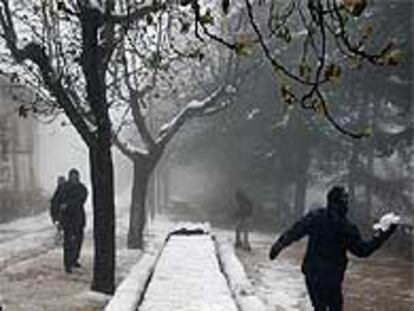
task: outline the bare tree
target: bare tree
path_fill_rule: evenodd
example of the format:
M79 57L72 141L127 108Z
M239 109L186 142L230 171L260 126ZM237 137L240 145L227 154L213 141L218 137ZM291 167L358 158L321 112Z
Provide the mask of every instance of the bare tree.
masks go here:
M115 252L115 240L113 166L111 151L112 141L112 129L110 115L111 106L107 97L108 86L106 77L109 64L120 40L124 37L131 22L143 20L153 12L165 9L165 5L154 3L140 5L132 4L122 12L118 9L118 4L115 0L99 1L47 1L40 2L14 1L2 0L0 8L0 20L2 32L2 39L8 52L4 57L3 65L8 64L7 69L10 75L27 83L36 91L37 99L30 107L34 113L39 102L54 103L51 110L55 109L63 111L88 147L90 159L94 215L94 230L95 252L92 289L109 294L114 292Z
M170 141L188 121L196 117L202 117L215 114L228 107L236 89L243 79L238 78L238 58L229 50L214 44L202 44L192 36L188 36L191 17L181 12L180 18L172 20L170 15L158 15L152 24L153 30L145 33L139 29L124 41L124 45L117 55L119 61L113 64L112 79L116 81L122 80L126 86L123 90L114 82L114 97L118 103L125 103L125 112L118 128L114 132L114 143L118 148L133 164L133 183L131 189L130 222L128 236L128 248L144 248L143 233L147 217L145 207L149 180ZM134 137L132 145L126 143L125 135L121 135L121 130L131 124L140 139ZM170 110L169 117L163 116L160 110L156 111L155 100L151 98L154 93L163 97L163 110ZM158 119L163 119L164 125L159 125L159 130L148 124L153 123L154 111ZM187 100L198 96L193 94L201 93L196 89L202 89L204 98L200 100ZM136 43L138 38L145 39L145 44ZM174 102L168 109L165 101ZM179 92L180 96L174 100L170 99L176 97Z

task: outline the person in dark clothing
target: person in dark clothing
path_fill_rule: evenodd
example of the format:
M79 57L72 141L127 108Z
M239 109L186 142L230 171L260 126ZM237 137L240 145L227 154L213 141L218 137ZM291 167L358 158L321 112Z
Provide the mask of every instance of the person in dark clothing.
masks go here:
M50 203L50 214L53 224L60 226L61 220L61 213L59 204L60 198L63 192L63 188L66 181L65 177L63 176L59 176L57 180L57 186L55 191L51 199Z
M235 194L236 201L238 206L237 220L237 224L235 230L235 240L236 238L235 244L236 248L241 248L250 251L251 249L249 238L249 231L252 223L253 205L251 201L244 192L238 189Z
M74 268L80 267L78 260L80 255L83 239L83 232L86 221L86 218L84 208L84 204L87 198L88 192L85 186L80 181L80 174L75 168L69 171L68 181L64 183L61 195L59 196L58 203L62 212L61 217L61 224L63 228L64 236L64 264L66 273L71 273Z
M59 205L59 201L61 196L63 192L63 186L66 180L64 176L59 176L57 180L57 187L51 199L50 204L50 214L52 221L52 222L56 227L55 244L59 246L62 242L63 238L63 229L61 223L62 212Z
M396 229L397 225L393 225L386 231L377 231L371 239L363 240L357 227L347 219L348 205L348 194L343 186L334 186L327 195L327 208L314 210L307 214L281 235L277 241L272 245L269 256L271 260L275 259L281 251L292 243L307 235L309 238L307 248L302 267L308 292L315 311L339 311L343 310L342 284L348 260L347 251L359 257L368 257L386 241Z

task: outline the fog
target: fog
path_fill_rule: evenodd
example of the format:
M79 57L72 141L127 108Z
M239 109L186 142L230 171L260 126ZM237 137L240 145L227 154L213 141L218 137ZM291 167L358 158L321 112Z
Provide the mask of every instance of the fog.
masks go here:
M40 122L36 122L37 134L36 132L37 142L35 145L35 160L37 164L36 173L39 185L46 195L50 197L55 189L58 176L66 176L71 168L75 168L79 170L82 180L91 193L91 184L88 151L86 146L77 132L68 122L64 116L59 116L53 123L47 124ZM129 204L129 192L131 185L132 178L131 171L131 164L118 152L114 149L116 201L116 205L124 205ZM91 205L91 195L89 195L87 205L89 209Z

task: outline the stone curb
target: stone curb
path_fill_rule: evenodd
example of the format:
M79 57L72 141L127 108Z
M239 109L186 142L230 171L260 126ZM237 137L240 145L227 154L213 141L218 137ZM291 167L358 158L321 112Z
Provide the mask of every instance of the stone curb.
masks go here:
M118 287L114 295L105 308L104 311L136 311L138 306L144 295L149 281L153 273L159 254L156 255L152 254L144 253L139 260L130 271L128 275L121 283Z
M231 291L238 306L240 311L267 311L267 310L263 302L258 298L250 281L247 276L243 266L235 253L233 246L230 242L220 241L216 239L216 243L217 255L223 272L228 282Z

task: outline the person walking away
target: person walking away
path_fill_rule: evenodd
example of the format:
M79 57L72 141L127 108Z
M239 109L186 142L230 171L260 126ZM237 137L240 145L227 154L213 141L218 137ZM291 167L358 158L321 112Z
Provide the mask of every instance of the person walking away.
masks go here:
M249 251L251 250L251 246L249 240L249 233L252 223L253 205L251 201L244 192L238 189L235 194L235 198L238 206L237 219L237 224L235 230L235 247L243 249Z
M86 218L84 208L84 204L87 198L88 192L85 186L81 183L79 171L75 169L71 169L68 175L68 181L64 183L63 187L62 194L59 200L59 205L62 212L62 224L64 235L64 261L65 271L68 273L72 273L74 268L78 268L81 267L79 260L83 239L83 232L86 222Z
M307 247L302 266L302 271L305 276L305 281L312 305L315 311L343 311L342 284L348 261L347 250L359 257L368 257L383 245L396 229L398 225L392 224L387 231L377 231L371 239L363 240L357 226L347 219L348 205L348 194L343 186L335 186L327 194L327 208L311 211L281 235L277 241L272 245L269 256L273 261L283 249L305 236L309 237Z
M59 202L63 192L63 187L66 181L65 177L63 176L59 176L57 180L57 186L52 197L50 201L50 215L52 222L55 226L56 228L55 243L59 245L62 240L63 236L63 229L61 223L61 212L59 204Z

